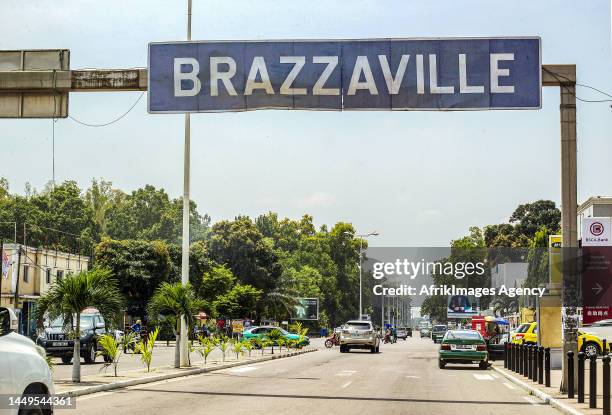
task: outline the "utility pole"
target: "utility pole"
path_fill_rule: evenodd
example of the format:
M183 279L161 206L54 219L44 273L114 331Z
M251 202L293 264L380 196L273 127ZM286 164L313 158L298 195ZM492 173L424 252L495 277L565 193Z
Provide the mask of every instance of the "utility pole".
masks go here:
M383 330L384 333L384 293L380 296L381 298L381 327ZM384 283L381 283L381 286L384 286Z
M379 234L375 231L370 233L361 235L354 235L360 238L359 257L359 261L358 265L359 269L359 312L358 319L361 320L363 314L362 291L362 268L363 246L363 242L364 238L367 238L371 236L378 236ZM345 231L344 234L353 237L352 233L348 231Z
M182 248L182 261L181 282L185 287L189 281L189 259L190 237L190 174L190 114L186 112L185 116L184 139L184 166L183 201ZM189 365L188 334L188 329L185 316L181 316L180 351L180 365L185 366ZM192 0L188 0L187 27L187 41L191 40L192 1Z
M17 244L16 243L16 247L18 250L18 258L17 263L15 287L14 298L14 305L13 309L17 311L19 311L18 305L19 305L18 301L19 295L19 281L20 277L21 257L21 246ZM18 313L19 321L21 321L21 317L20 312Z

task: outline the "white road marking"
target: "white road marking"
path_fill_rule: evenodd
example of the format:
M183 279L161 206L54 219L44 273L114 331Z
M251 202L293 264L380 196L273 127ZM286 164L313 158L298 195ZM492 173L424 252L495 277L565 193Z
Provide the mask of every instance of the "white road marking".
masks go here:
M344 370L334 375L337 376L349 377L356 373L356 371L354 370Z
M530 396L524 396L523 398L528 402L533 405L540 405L540 403L532 397Z
M345 388L349 386L352 382L353 381L350 381L345 384L340 387Z
M495 379L490 375L488 374L473 374L474 378L478 380L487 380L487 381L491 380L491 381Z
M258 367L250 366L243 366L245 367L241 367L234 369L230 370L231 373L241 373L248 372L254 370L259 369Z
M421 377L412 375L408 375L404 377L408 378L419 379L421 379L419 378Z
M514 390L515 389L516 389L513 385L507 382L504 382L503 385L510 389Z
M492 373L491 376L493 376L495 379L499 379L499 375Z

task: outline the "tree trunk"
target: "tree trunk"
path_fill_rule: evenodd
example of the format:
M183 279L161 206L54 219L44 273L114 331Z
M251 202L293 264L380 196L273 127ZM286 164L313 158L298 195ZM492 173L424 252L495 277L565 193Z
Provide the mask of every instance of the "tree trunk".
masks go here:
M76 313L75 337L74 339L73 356L72 381L76 383L80 383L80 321L80 313Z
M174 362L175 368L180 368L180 335L181 327L180 316L177 316L177 329L176 334L175 355L175 364Z

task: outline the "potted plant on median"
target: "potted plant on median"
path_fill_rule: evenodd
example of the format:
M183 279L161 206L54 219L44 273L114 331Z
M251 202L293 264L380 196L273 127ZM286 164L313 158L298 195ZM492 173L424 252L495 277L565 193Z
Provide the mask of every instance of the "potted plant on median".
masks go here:
M279 345L279 341L283 336L281 331L277 329L272 329L274 330L269 331L266 336L270 343L268 343L272 346L271 353L274 354L274 347L275 345Z
M212 340L211 340L200 335L199 338L200 345L196 348L196 352L200 354L203 359L204 359L205 365L207 364L207 358L208 356L215 348L216 347Z
M151 334L150 332L146 341L142 340L135 345L135 350L140 354L140 358L143 363L147 368L147 372L150 372L150 368L152 361L153 350L155 345L156 340L159 332L159 328L156 328Z
M81 335L80 324L81 312L88 307L95 307L106 320L110 320L123 310L123 299L116 282L110 270L93 268L94 269L67 276L55 282L46 293L41 296L37 305L36 316L38 321L42 322L46 314L51 321L61 316L65 326L64 329L73 333L74 343L72 377L72 382L80 382L81 378L80 367L80 341Z
M196 297L194 292L190 284L183 286L181 282L173 283L163 282L156 290L148 305L148 314L155 317L163 313L172 313L176 319L175 367L180 367L180 346L181 316L183 316L188 327L193 326L193 316L203 307L204 302Z
M134 343L135 333L131 332L126 334L120 338L119 343L112 334L106 334L101 337L99 343L102 349L98 354L104 356L105 360L103 367L99 370L105 370L112 366L114 370L114 376L117 377L117 368L118 362L123 350L133 343Z

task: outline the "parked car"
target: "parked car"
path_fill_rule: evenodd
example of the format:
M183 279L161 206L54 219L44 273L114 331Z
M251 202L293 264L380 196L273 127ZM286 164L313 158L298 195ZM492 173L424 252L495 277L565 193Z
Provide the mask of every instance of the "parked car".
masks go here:
M478 363L480 369L486 369L488 366L488 354L486 342L480 333L474 330L450 330L445 335L441 343L439 351L439 368L444 369L446 365L450 363L465 364Z
M340 335L340 352L343 353L349 352L353 348L369 349L373 353L378 353L380 345L380 337L375 330L373 325L370 321L360 320L355 320L353 321L348 321L342 328Z
M44 328L37 338L37 342L46 352L48 356L60 357L64 364L68 364L72 361L74 349L74 341L64 327L64 322L60 317L45 323ZM98 349L98 342L100 337L106 333L106 326L103 317L97 309L90 308L83 311L80 316L80 352L86 364L90 364L95 363Z
M510 341L510 332L505 332L503 333L498 333L491 337L487 342L487 350L489 354L489 360L503 360L504 358L506 344Z
M255 338L262 338L266 336L270 331L275 330L279 330L282 335L285 339L292 340L300 340L300 335L289 332L280 327L274 326L257 326L243 331L242 335L245 340L249 340ZM305 335L299 345L303 347L310 344L309 337Z
M448 329L449 328L445 325L434 325L431 331L431 337L434 343L438 343L441 342Z
M589 327L583 327L578 330L578 350L582 351L588 356L602 354L603 348L603 339L612 339L612 327L604 324L598 325L594 324ZM610 343L606 342L606 351L609 352L611 351Z
M51 397L54 393L54 388L51 371L45 359L45 352L30 339L16 333L17 325L17 319L12 309L1 307L0 312L0 359L0 396L25 397L30 394L45 397ZM0 409L0 413L15 415L19 413L25 413L53 415L53 406L45 407L41 405L29 408L29 412L24 408L17 407Z
M524 323L519 326L513 333L512 338L512 343L517 344L537 344L537 322L532 322L530 323Z

